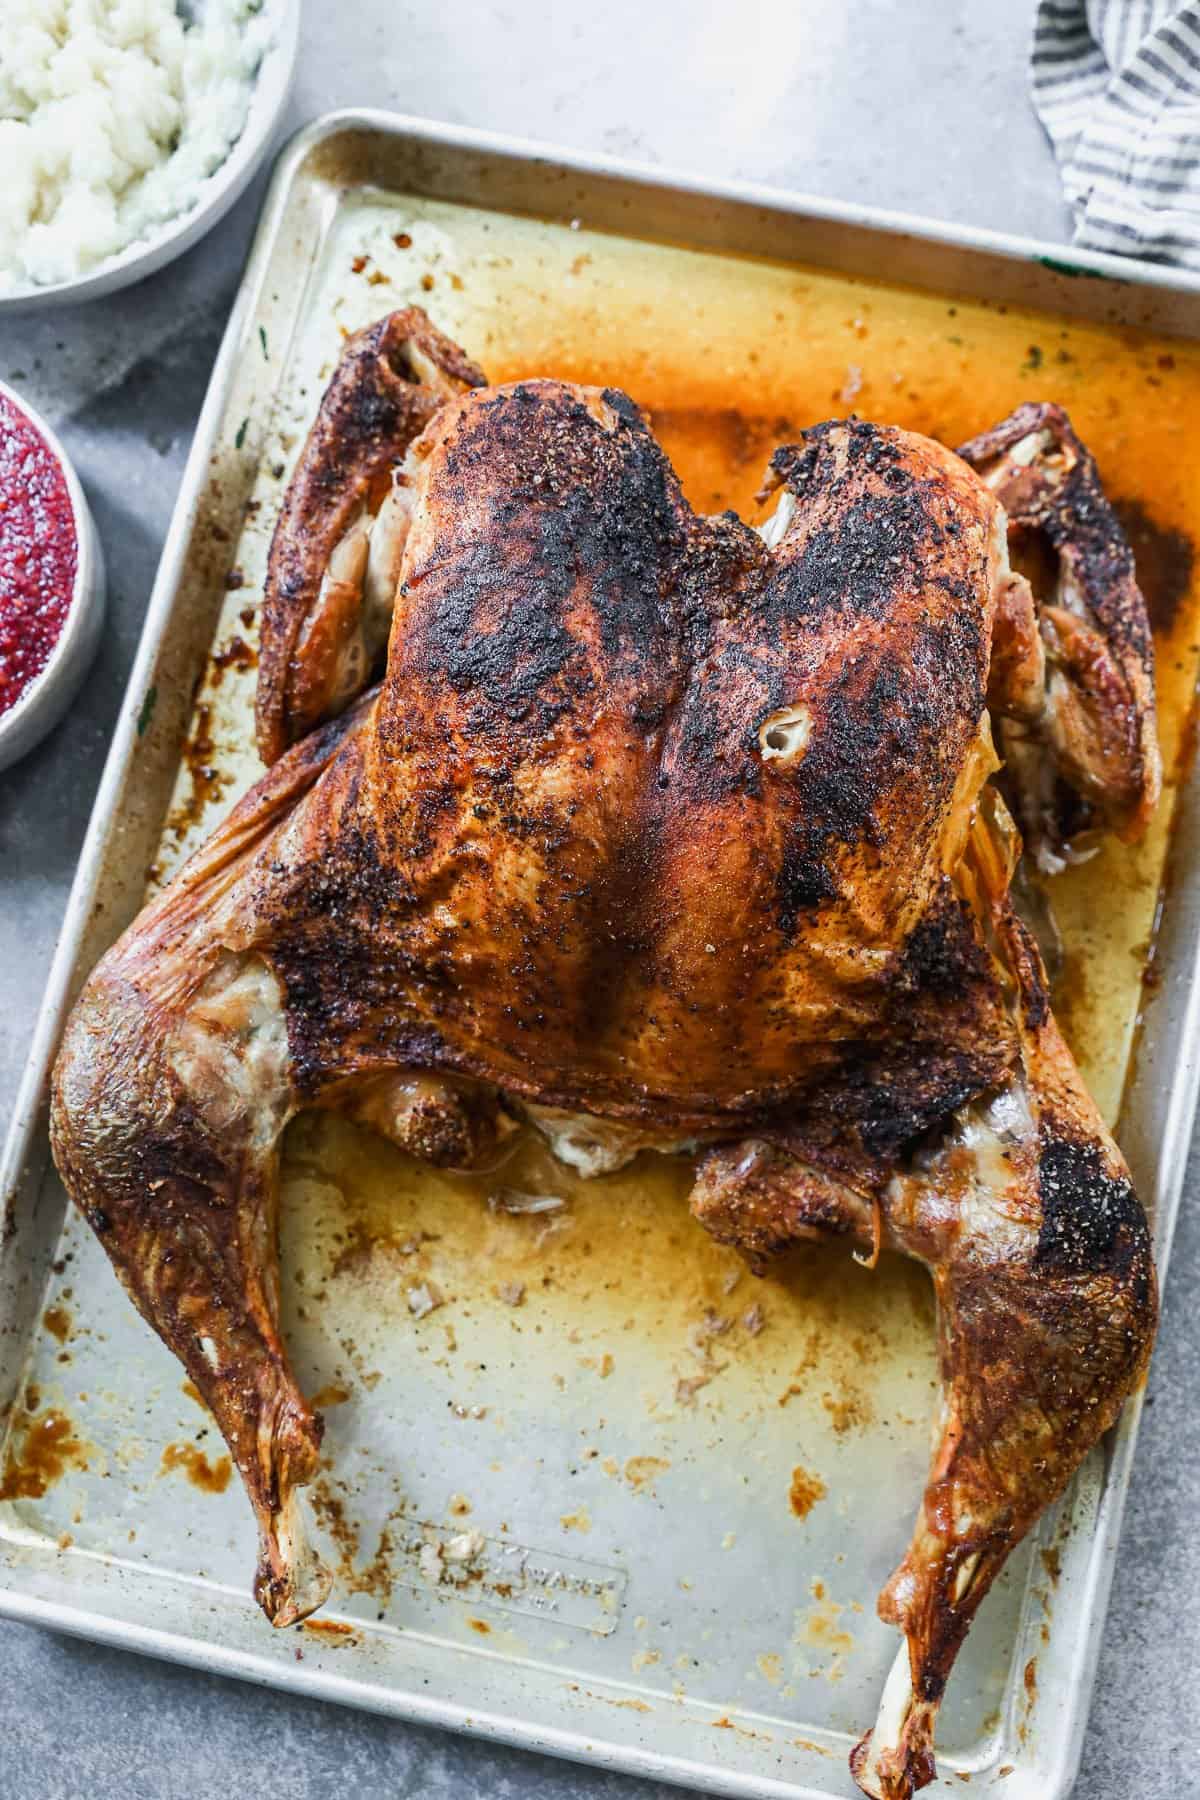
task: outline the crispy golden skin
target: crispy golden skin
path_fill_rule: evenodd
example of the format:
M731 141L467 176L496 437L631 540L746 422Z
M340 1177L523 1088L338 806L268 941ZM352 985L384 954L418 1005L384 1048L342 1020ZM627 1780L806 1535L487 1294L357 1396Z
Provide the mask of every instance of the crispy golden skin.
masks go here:
M1046 668L1062 628L1009 559L1002 505L964 459L925 438L853 421L816 427L773 459L780 504L763 535L731 516L696 518L641 412L622 394L541 380L481 389L462 355L409 312L351 341L300 463L273 547L258 723L271 770L96 969L71 1019L55 1074L52 1136L59 1167L141 1310L183 1361L227 1436L260 1522L259 1600L279 1625L319 1606L330 1579L307 1546L295 1494L317 1468L320 1423L296 1388L279 1335L275 1231L277 1142L287 1118L308 1105L345 1108L425 1159L464 1167L494 1154L517 1112L616 1150L700 1140L694 1208L708 1228L758 1262L799 1236L838 1234L873 1252L886 1242L928 1263L939 1294L945 1401L928 1492L909 1555L883 1597L908 1649L853 1767L867 1793L900 1800L931 1776L935 1708L970 1617L1005 1556L1111 1421L1149 1355L1157 1303L1145 1222L1115 1148L1050 1018L1041 965L1007 893L1019 845L992 776L991 716L1036 730L1043 751L1074 779L1079 736L1049 723ZM1122 830L1136 829L1152 787L1152 691L1133 686L1136 730L1106 738L1092 803ZM383 685L362 693L380 618L393 609ZM1119 635L1098 599L1082 622L1119 661ZM374 404L386 393L366 450L354 422L360 388Z

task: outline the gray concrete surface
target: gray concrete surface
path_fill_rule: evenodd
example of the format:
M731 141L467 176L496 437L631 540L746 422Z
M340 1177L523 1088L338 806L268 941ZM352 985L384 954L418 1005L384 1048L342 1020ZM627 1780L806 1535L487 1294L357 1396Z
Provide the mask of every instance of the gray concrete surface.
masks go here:
M721 175L745 177L1063 241L1070 234L1052 161L1026 100L1024 63L1032 0L616 0L600 5L361 0L337 8L310 0L290 124L338 104L373 103ZM25 764L0 778L0 1118L7 1117L197 411L256 215L261 183L210 241L140 288L78 310L0 324L0 375L17 382L59 425L93 502L111 570L111 625L100 660L70 720ZM0 1792L9 1800L200 1800L233 1792L264 1800L325 1795L634 1800L674 1791L292 1699L7 1623L0 1626ZM1085 1800L1186 1800L1200 1795L1200 1531L1200 1419L1194 1401L1200 1334L1188 1297L1200 1279L1199 1165L1193 1160L1079 1785Z

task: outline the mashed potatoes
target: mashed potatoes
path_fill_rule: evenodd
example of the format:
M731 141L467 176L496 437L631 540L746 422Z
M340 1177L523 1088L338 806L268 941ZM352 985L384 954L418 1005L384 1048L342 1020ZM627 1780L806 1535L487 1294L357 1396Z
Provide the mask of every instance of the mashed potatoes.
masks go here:
M254 76L270 35L259 0L198 0L193 23L185 27L172 0L0 0L0 292L75 278L193 206L204 179L220 165L245 125Z

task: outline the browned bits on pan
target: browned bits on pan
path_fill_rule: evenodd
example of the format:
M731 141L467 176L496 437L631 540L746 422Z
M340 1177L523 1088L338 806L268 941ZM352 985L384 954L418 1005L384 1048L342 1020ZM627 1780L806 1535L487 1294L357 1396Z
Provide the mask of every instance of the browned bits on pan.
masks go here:
M240 673L248 672L256 667L258 658L255 650L236 634L221 649L213 653L210 664L212 685L218 685L225 670L230 669ZM254 615L250 613L251 621Z
M799 1518L805 1518L815 1504L826 1497L827 1489L824 1481L798 1465L793 1470L788 1496L790 1509Z

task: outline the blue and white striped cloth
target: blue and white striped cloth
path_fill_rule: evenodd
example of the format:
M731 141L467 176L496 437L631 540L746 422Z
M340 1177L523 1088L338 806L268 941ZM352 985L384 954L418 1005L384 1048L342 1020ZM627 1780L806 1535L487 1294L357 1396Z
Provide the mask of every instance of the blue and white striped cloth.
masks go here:
M1032 53L1032 87L1035 106L1055 148L1066 195L1076 218L1075 242L1087 247L1200 267L1200 0L1039 0Z

